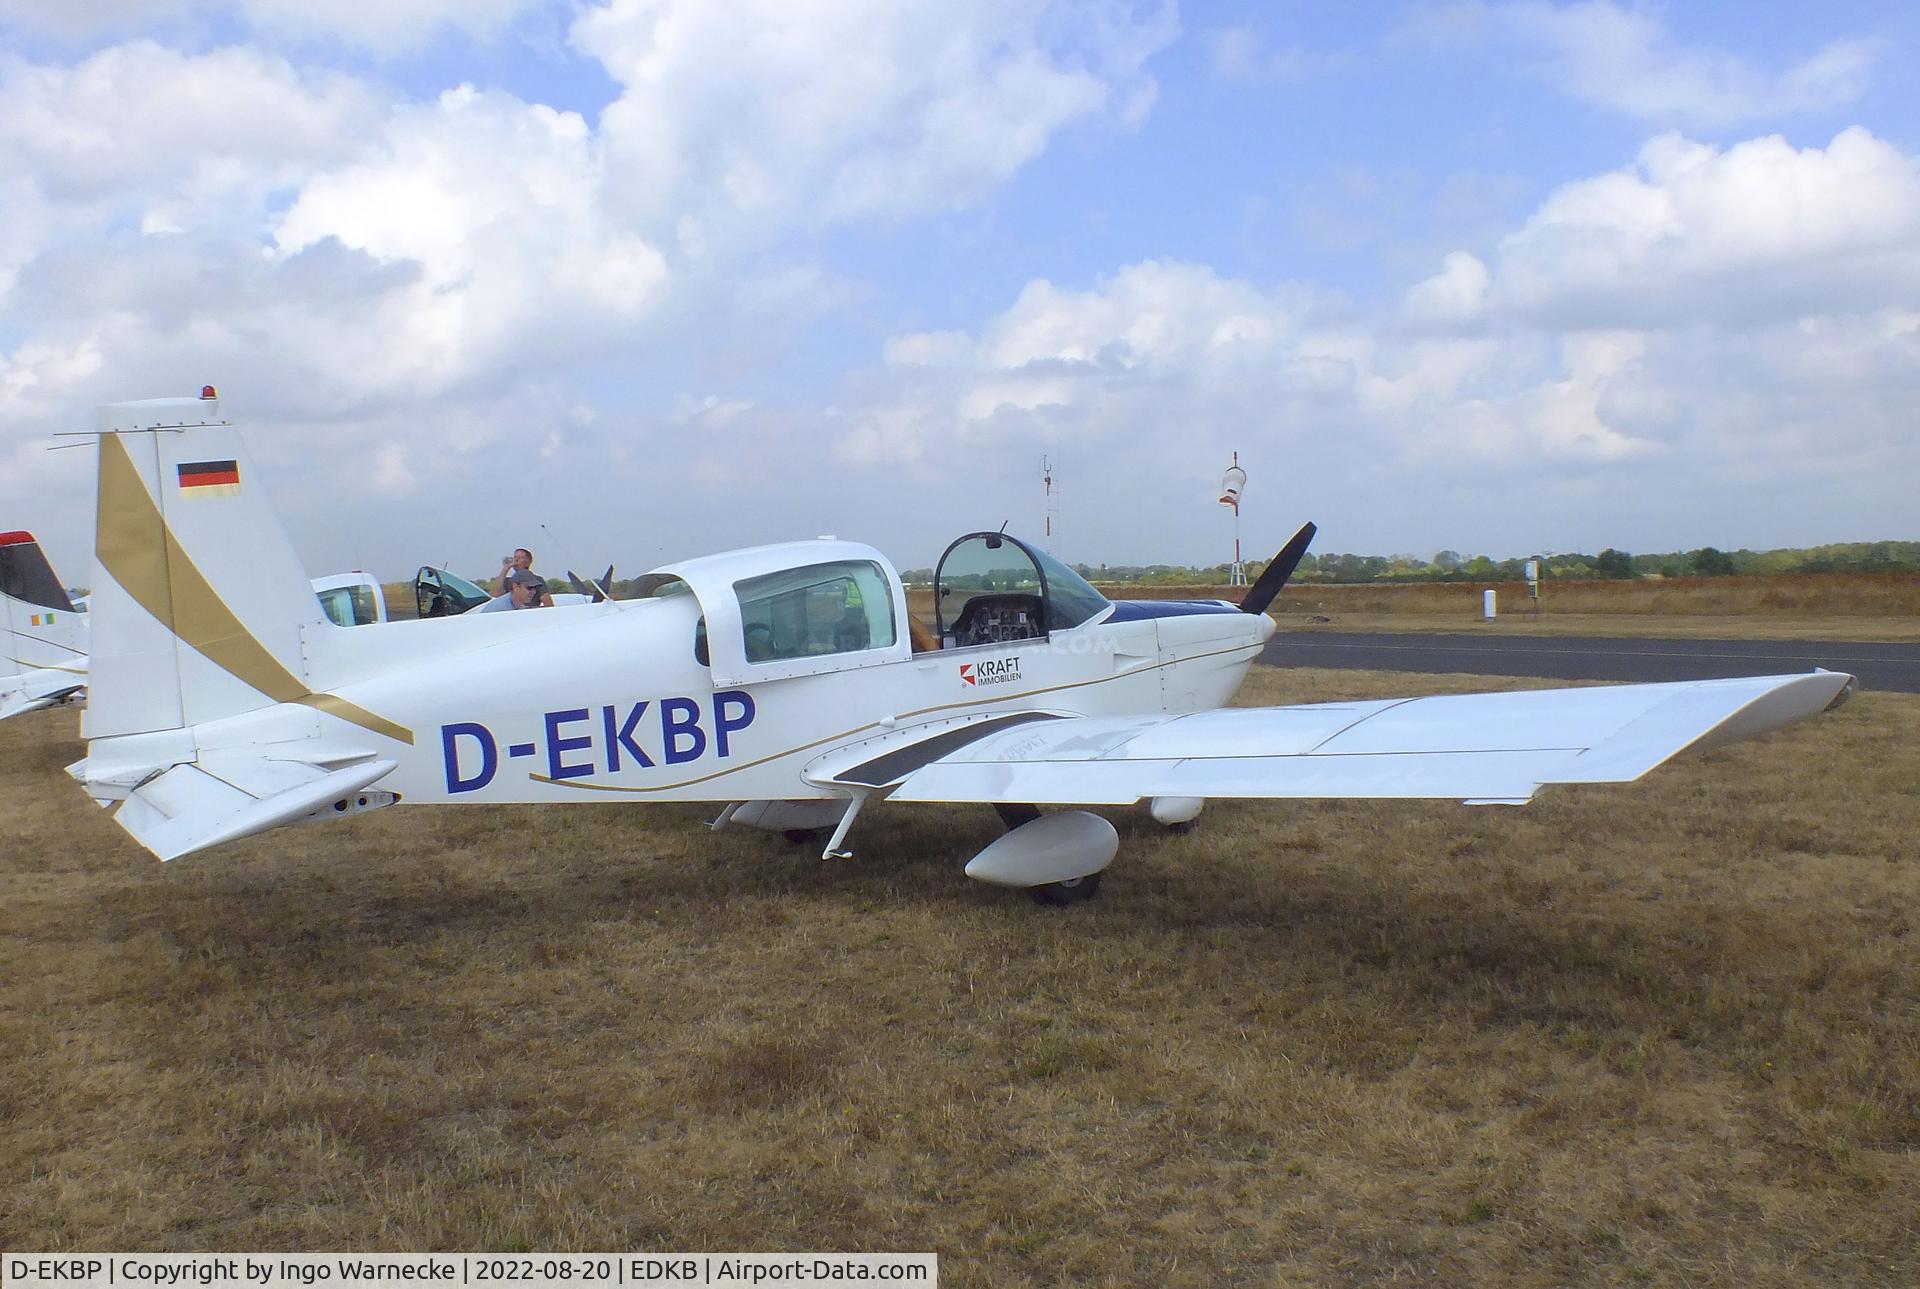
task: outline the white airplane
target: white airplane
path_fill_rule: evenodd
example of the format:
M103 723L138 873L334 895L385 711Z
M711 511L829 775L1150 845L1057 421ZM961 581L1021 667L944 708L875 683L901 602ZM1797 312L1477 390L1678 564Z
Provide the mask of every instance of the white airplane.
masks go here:
M6 672L0 675L0 719L83 698L87 679L87 616L76 608L31 534L24 531L0 533L0 623L7 633Z
M669 563L643 579L643 599L338 629L318 621L297 560L238 434L209 397L114 405L101 409L91 704L85 721L88 755L69 771L132 837L165 860L289 823L343 817L394 804L705 801L725 804L715 825L834 829L824 854L844 857L847 831L867 802L978 802L999 806L1011 829L969 861L966 875L1065 904L1090 896L1119 845L1113 825L1080 806L1148 804L1163 824L1190 822L1207 798L1447 798L1475 803L1524 803L1544 785L1634 780L1673 756L1765 732L1837 704L1853 679L1836 673L1245 709L1223 708L1276 626L1264 611L1313 533L1309 524L1250 592L1247 612L1225 602L1110 602L1060 563L1011 536L981 531L952 542L936 568L936 632L917 627L895 568L874 548L826 537Z

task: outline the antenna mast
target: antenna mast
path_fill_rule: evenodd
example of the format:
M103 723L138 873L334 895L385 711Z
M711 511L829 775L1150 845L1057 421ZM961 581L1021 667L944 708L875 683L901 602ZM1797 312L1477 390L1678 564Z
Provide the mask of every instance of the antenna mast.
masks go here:
M1048 553L1052 554L1052 540L1057 509L1057 501L1053 486L1054 482L1050 456L1042 455L1041 472L1044 494L1043 518L1044 522L1044 544Z

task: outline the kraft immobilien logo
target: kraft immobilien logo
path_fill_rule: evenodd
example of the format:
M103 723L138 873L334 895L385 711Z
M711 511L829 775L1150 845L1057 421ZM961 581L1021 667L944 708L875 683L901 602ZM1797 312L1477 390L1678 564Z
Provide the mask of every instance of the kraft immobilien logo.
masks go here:
M969 686L987 686L1017 682L1020 678L1019 659L1018 657L959 664L959 674L962 681Z

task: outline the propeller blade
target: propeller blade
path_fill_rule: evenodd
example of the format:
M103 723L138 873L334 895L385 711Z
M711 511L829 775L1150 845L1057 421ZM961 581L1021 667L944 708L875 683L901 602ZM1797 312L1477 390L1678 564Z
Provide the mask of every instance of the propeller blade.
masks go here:
M577 592L588 595L591 603L598 603L612 599L611 588L613 583L614 565L609 564L603 577L597 581L586 579L569 569L566 574Z
M1298 566L1317 531L1316 525L1308 521L1276 555L1248 591L1241 603L1242 610L1251 614L1264 614Z

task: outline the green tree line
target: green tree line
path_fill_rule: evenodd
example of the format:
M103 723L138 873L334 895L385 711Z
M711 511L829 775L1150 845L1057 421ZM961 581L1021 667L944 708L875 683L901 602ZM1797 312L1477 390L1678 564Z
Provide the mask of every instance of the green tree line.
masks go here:
M1640 577L1700 577L1810 573L1863 573L1920 572L1920 541L1881 541L1766 550L1699 548L1693 550L1636 554L1609 547L1597 553L1557 552L1542 556L1543 577L1552 579L1623 580ZM1501 560L1444 549L1428 560L1411 555L1307 554L1293 578L1294 582L1359 583L1517 581L1524 579L1525 556ZM1140 585L1226 585L1230 566L1081 564L1073 568L1090 581ZM1249 579L1257 577L1264 565L1258 561L1247 564Z

